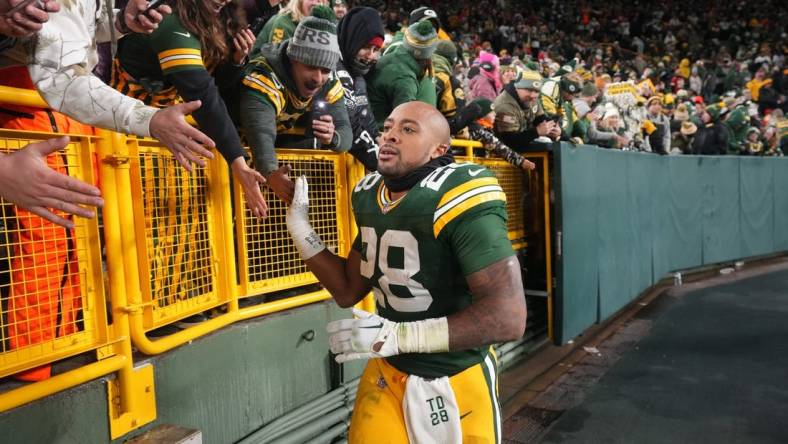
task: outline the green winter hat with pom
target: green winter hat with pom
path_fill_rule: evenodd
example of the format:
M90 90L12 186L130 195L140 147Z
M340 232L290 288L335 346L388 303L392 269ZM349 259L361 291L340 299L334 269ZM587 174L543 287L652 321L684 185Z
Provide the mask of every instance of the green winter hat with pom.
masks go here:
M437 34L432 24L428 21L422 21L410 25L405 32L403 40L403 46L416 60L425 60L431 58L437 46L438 40Z
M738 131L749 125L749 118L746 113L745 109L742 107L735 107L730 113L727 118L726 122L731 129L735 131Z
M287 47L287 56L291 59L306 65L319 67L334 70L341 55L338 43L335 16L332 10L326 6L320 5L314 7L310 16L305 18L300 21Z
M710 116L712 121L715 122L719 120L721 112L721 110L720 106L715 104L716 105L711 105L706 108L706 113L707 111Z

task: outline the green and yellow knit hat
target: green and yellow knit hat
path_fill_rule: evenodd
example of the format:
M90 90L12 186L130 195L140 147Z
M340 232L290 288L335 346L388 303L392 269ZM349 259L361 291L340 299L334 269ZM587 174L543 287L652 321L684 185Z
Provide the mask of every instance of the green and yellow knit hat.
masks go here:
M335 18L332 10L326 6L319 5L314 7L310 16L305 18L300 21L287 47L287 56L291 59L306 65L319 67L334 70L341 55L338 43L336 26L334 22Z
M538 72L530 70L523 70L514 82L514 87L517 89L526 89L536 91L540 91L542 84L543 78Z
M422 21L410 25L405 32L403 41L403 45L415 59L420 60L430 59L437 46L438 40L437 34L431 23L427 21Z

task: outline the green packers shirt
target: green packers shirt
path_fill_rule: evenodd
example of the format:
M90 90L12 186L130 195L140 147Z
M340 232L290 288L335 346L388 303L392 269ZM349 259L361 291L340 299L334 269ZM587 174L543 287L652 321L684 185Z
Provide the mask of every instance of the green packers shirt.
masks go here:
M465 277L501 259L514 255L506 227L505 195L494 175L484 167L472 163L460 164L453 163L437 169L396 201L392 201L381 175L373 172L358 183L352 193L353 208L359 232L353 246L361 255L360 273L372 284L379 314L390 321L405 322L448 316L470 305L472 297ZM482 361L486 354L487 346L467 350L426 354L405 354L386 358L388 362L401 371L427 378L441 377L455 374Z
M175 102L178 94L173 84L164 79L168 75L190 70L205 70L199 38L185 29L176 15L170 15L165 17L156 30L149 35L143 34L131 34L122 38L119 43L118 57L122 70L131 75L125 77L116 71L113 77L113 86L125 94L133 96L149 103L151 93L169 96L169 101L162 103L151 103L160 106L168 106Z
M253 59L247 67L242 84L251 90L255 96L272 106L277 117L277 135L287 134L303 136L311 125L311 112L312 97L305 99L301 98L293 85L289 85L291 79L281 79L266 58L261 56ZM327 105L337 104L344 96L344 90L338 79L333 79L328 81L316 95L318 97L324 97Z
M218 88L228 83L237 85L240 69L235 73L235 68L229 69L226 59L219 64L225 68L226 79L214 78L211 73L220 67L205 66L199 37L185 28L177 16L173 14L164 17L158 28L150 34L131 34L123 37L119 42L118 52L113 68L112 86L125 94L157 107L169 106L181 100L186 101L200 100L202 105L192 113L201 130L215 142L218 149L229 165L236 159L245 155L237 132Z

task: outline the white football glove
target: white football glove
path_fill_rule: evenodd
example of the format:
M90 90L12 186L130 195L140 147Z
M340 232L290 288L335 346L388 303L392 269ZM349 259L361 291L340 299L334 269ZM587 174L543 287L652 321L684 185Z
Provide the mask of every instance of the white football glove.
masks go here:
M409 322L392 322L375 314L354 308L353 313L358 319L347 319L330 322L327 326L331 351L336 354L336 362L341 363L357 359L381 358L404 353L432 353L449 351L449 341L448 322L446 317L428 319Z
M336 354L336 362L341 363L357 359L364 359L386 357L400 354L398 343L397 333L398 323L387 320L375 314L354 308L353 313L358 319L344 319L330 322L327 326L327 331L330 335L329 340L331 351Z
M308 185L305 175L296 179L294 195L292 202L287 211L286 218L286 224L296 247L301 255L302 259L306 260L314 256L324 250L325 246L320 238L311 225L308 214L309 210Z

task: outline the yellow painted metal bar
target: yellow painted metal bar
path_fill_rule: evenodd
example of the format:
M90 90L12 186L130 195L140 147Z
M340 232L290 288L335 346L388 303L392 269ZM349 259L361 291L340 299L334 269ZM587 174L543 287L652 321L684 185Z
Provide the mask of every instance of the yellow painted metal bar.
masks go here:
M77 386L119 370L125 366L131 366L131 361L125 356L118 355L54 376L49 379L29 384L7 392L0 394L0 412L9 410L67 389Z
M550 212L550 191L549 168L549 155L546 153L530 153L523 156L528 159L541 160L541 167L543 191L543 205L545 228L544 227L545 239L544 243L546 258L546 276L548 300L547 302L548 318L548 336L551 340L554 339L554 310L552 260L552 242L551 238L552 234L552 230Z
M548 299L547 310L548 308L548 336L552 341L554 338L554 308L553 287L552 264L552 257L551 242L552 230L550 212L550 183L548 175L549 173L549 156L546 154L543 155L543 169L542 167L544 194L545 230L546 276Z
M346 152L344 155L348 183L347 190L349 200L355 186L366 174L365 167ZM355 219L351 205L348 205L347 213L347 219L349 227L349 242L352 249L352 244L358 233L358 228L356 224ZM371 292L355 305L356 308L372 313L376 312L376 306L374 298L374 294Z
M114 345L115 354L129 358L119 370L119 374L121 411L126 412L134 411L132 390L133 368L128 316L121 308L127 305L127 286L123 284L128 282L123 265L129 250L134 251L134 248L124 248L121 229L122 225L119 216L121 207L129 206L129 199L122 199L117 184L117 171L122 168L128 171L128 162L123 163L123 157L116 157L119 145L125 145L125 136L105 130L97 131L101 137L96 144L100 166L99 170L101 175L105 205L103 214L105 227L107 266L110 278L110 296L114 310L113 321L116 337L123 339Z
M483 144L480 141L461 139L452 139L451 145L455 147L478 148L482 148Z
M83 231L82 235L78 234L77 239L81 239L87 245L84 249L85 256L83 260L87 264L85 271L85 278L89 285L85 285L86 299L87 304L83 309L92 313L92 322L85 322L85 331L92 330L100 343L104 345L108 343L110 339L115 340L114 336L110 338L109 331L109 322L106 308L104 278L102 268L102 256L100 234L98 223L98 215L90 219L87 219L77 225L77 232ZM81 179L90 184L98 184L98 164L94 169L94 163L96 151L96 139L82 138L75 154L81 167ZM97 213L102 210L96 209Z
M211 167L210 176L209 197L211 201L211 211L215 231L221 234L213 239L218 243L213 250L223 258L235 258L235 250L232 219L233 221L231 189L230 169L223 156L217 156L218 158ZM228 311L232 312L238 310L238 300L239 290L236 281L236 260L230 260L217 261L219 274L218 279L219 288L229 298L228 305ZM243 190L239 190L240 201L244 201Z
M160 354L239 321L250 319L264 315L286 310L325 300L331 299L331 295L324 289L314 292L267 303L239 309L236 296L231 299L234 304L229 304L227 313L173 334L153 341L146 336L141 323L141 319L132 321L132 336L136 347L145 354Z
M136 234L136 230L128 229L122 231L121 240L121 250L124 254L123 266L125 277L126 303L118 306L118 310L128 313L129 328L132 341L139 350L146 354L158 354L167 351L223 326L215 322L218 318L153 342L146 337L144 327L144 314L140 284L140 278ZM119 194L132 195L130 171L126 169L116 171L116 187ZM119 227L134 227L134 210L130 204L119 206ZM116 154L122 158L128 158L130 162L139 160L131 159L127 145L123 143L115 146Z
M451 146L456 147L465 148L465 155L468 159L467 160L472 162L474 158L473 148L481 148L483 147L482 143L474 140L456 139L452 139Z
M235 214L236 245L238 262L235 266L241 270L249 270L249 250L247 240L247 230L245 214L246 209L245 205L237 204L245 198L241 197L240 199L236 199ZM248 292L251 284L248 271L239 274L239 287L236 293ZM235 181L234 186L235 195L238 196L243 192L241 185Z
M322 289L315 292L305 294L254 306L242 308L229 323L235 322L239 320L244 320L289 309L294 308L313 303L331 299L330 293L326 289Z
M338 217L337 221L338 241L338 253L342 256L346 257L349 253L353 242L353 234L355 222L348 216L352 214L351 201L352 190L354 185L350 184L351 180L346 167L347 162L354 162L354 159L347 153L341 153L336 159L334 165L334 171L336 187L335 191L336 195L336 209L337 215L345 215L345 217Z
M147 338L141 328L141 323L137 327L136 331L132 333L135 345L145 354L160 354L236 322L317 302L330 299L331 295L325 290L318 291L245 308L239 310L231 311L202 323L154 341Z
M49 106L44 100L39 93L35 90L2 86L0 89L0 103L26 106L42 108L49 108Z

